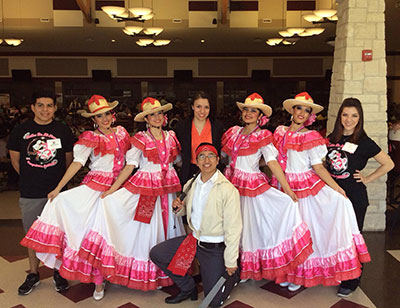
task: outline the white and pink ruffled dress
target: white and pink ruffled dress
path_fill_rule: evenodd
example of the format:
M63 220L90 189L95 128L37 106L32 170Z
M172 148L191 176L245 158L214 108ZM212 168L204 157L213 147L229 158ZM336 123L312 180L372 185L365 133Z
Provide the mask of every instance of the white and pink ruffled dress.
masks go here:
M361 273L361 263L370 262L370 257L363 238L358 229L357 222L351 202L323 182L314 171L312 166L321 163L327 152L326 142L317 131L295 132L287 132L287 127L279 126L274 133L275 145L279 152L279 162L286 175L287 181L299 199L300 210L303 220L308 224L313 242L313 254L302 264L287 275L286 280L293 283L310 287L320 284L325 286L338 285L342 281L357 278Z
M267 130L260 130L247 135L241 134L242 128L238 126L234 126L225 133L222 139L222 151L230 157L230 163L225 171L225 175L239 191L240 195L242 217L243 221L243 231L241 241L241 279L263 279L274 280L287 274L289 270L294 268L301 263L312 253L310 233L306 224L302 221L297 204L287 195L269 185L267 176L259 168L259 160L264 157L265 162L276 160L278 153L272 142L274 136Z
M98 269L94 268L85 260L80 258L78 254L82 241L93 225L96 218L96 213L99 205L98 201L102 192L108 190L113 183L124 166L125 160L125 154L130 147L129 134L122 126L117 126L115 134L108 135L100 135L88 130L81 134L73 149L74 157L74 162L80 162L83 167L90 158L89 171L83 180L80 186L60 193L52 202L48 201L41 215L33 224L21 242L21 244L37 251L37 256L47 267L59 269L61 276L71 280L78 280L85 283L90 282L101 283L103 278Z
M140 167L136 173L125 183L124 187L103 199L101 208L98 212L96 224L83 242L80 255L99 268L103 275L111 282L132 288L146 291L155 289L161 286L168 286L174 283L150 260L149 253L153 246L168 239L185 234L181 218L176 216L172 211L172 203L176 196L176 192L181 190L179 179L173 165L179 158L180 145L173 131L164 132L165 136L164 140L154 140L148 132L140 132L131 138L132 147L126 155L126 164ZM154 209L149 223L134 220L141 196L156 196Z

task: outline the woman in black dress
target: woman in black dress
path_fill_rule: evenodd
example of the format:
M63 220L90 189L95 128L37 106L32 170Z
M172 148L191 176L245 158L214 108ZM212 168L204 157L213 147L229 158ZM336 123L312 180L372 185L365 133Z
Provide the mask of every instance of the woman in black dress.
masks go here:
M346 98L339 108L333 132L329 136L328 153L326 157L327 168L331 175L345 192L353 205L357 220L359 230L362 231L365 216L369 203L367 193L366 185L384 175L394 167L394 163L390 158L372 139L368 137L363 127L364 118L363 111L360 101L355 98ZM359 278L351 280L342 281L337 295L343 297L350 295L358 286L360 281ZM381 165L369 175L362 175L361 170L365 168L368 161L371 156Z

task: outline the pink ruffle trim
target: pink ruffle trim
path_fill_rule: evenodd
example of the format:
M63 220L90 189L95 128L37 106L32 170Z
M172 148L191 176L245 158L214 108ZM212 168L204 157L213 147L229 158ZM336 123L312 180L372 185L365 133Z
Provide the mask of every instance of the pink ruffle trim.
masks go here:
M256 153L258 149L269 144L273 141L273 137L271 132L267 130L261 130L251 134L240 146L238 154L240 156L245 156L250 155ZM222 137L221 143L222 147L221 150L230 156L232 156L232 151L235 144L234 144L240 131L242 128L238 126L234 126L229 129Z
M115 143L110 141L107 137L102 135L96 134L92 131L85 131L80 135L78 140L75 144L80 144L94 149L94 155L99 155L103 156L107 154L118 155L117 151L117 147ZM131 146L129 138L130 138L129 134L124 127L118 126L115 134L118 138L118 142L124 155L129 150Z
M312 195L313 196L317 195L320 190L326 185L324 181L322 181L314 171L310 170L302 173L286 173L286 178L291 188L296 194L298 198L305 198Z
M169 169L165 175L161 171L155 172L146 172L142 170L137 171L123 186L133 194L141 194L151 196L158 196L162 195L176 192L181 190L181 186L177 175L175 169L171 168L173 169Z
M241 252L241 279L250 279L259 280L261 279L274 280L280 277L284 277L289 271L293 271L296 267L304 262L313 251L312 246L312 242L307 225L303 221L295 230L292 237L282 242L277 246L273 248L263 250L263 248L254 252Z
M110 172L93 171L89 171L87 175L84 178L81 184L82 185L86 185L94 190L104 192L102 191L107 191L111 186L115 180L115 179L112 173Z
M32 225L25 236L20 243L21 245L32 249L38 252L45 253L49 253L56 254L56 256L59 260L61 258L64 245L64 239L65 233L58 227L43 222L38 218Z
M294 134L289 137L288 135L284 149L285 154L288 150L292 150L300 152L311 149L315 147L320 145L324 145L328 144L328 140L324 138L316 131L310 130L310 131L299 133ZM279 126L275 131L273 136L274 138L274 145L278 150L287 129L285 126Z
M133 289L137 289L145 291L157 289L159 287L169 286L173 284L172 280L165 274L150 260L137 260L132 257L126 257L118 254L112 246L108 245L106 241L101 235L91 230L84 240L79 251L79 256L85 259L95 267L99 269L102 274L107 277L110 282L126 286Z
M224 174L229 181L237 188L241 196L245 196L254 197L265 192L271 187L268 183L268 179L266 175L260 172L256 173L249 173L236 169L232 173L232 169L228 166L225 171Z
M359 277L361 274L361 263L359 262L365 263L370 261L370 256L361 234L353 235L353 245L349 248L339 252L332 256L325 258L317 258L307 259L304 263L297 267L285 277L280 277L275 281L278 283L286 281L307 287L312 287L320 284L327 286L339 285L341 281L354 279Z
M313 196L317 195L320 190L327 184L319 178L312 170L302 173L286 173L286 178L291 188L296 195L299 199L305 198L309 196ZM278 188L278 182L275 176L272 176L270 183L274 188Z
M26 235L21 241L21 245L25 246L41 253L55 254L57 259L61 259L62 263L59 270L63 277L70 280L78 280L85 283L93 282L96 283L100 283L103 281L103 277L98 269L95 268L89 263L79 257L77 251L74 250L66 245L65 234L59 227L45 223L37 219L31 227Z
M154 141L147 133L142 131L137 133L132 137L130 139L131 144L142 151L144 156L150 161L156 164L161 164L159 157L158 151L156 145ZM166 138L165 137L166 146L169 151L168 159L167 163L171 163L175 161L176 158L180 152L181 148L180 144L176 137L175 132L171 131L164 131Z

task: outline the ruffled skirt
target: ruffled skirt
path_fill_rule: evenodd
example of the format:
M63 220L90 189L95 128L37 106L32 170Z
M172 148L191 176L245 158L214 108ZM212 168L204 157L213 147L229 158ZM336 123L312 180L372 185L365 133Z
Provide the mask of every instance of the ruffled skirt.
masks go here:
M263 279L274 280L280 277L284 277L291 270L306 260L308 256L312 253L312 244L309 231L307 225L302 221L297 203L294 203L289 196L271 187L270 189L261 194L254 197L240 196L243 222L243 230L241 242L241 278L258 280Z
M311 195L305 198L299 199L300 211L303 219L310 229L314 251L305 262L297 267L287 275L286 280L307 287L311 287L320 284L326 286L337 285L344 280L355 279L361 275L361 263L370 262L370 256L363 238L358 229L357 222L351 202L328 186L324 186L315 196ZM277 282L285 281L280 279Z
M144 223L134 220L136 210L140 195L131 193L127 189L123 188L101 200L101 206L97 214L96 223L83 242L80 252L81 256L94 266L111 282L132 288L146 291L173 284L172 280L165 274L150 260L149 253L152 247L168 239L185 234L181 219L172 212L171 205L176 193L165 195L168 200L168 224L165 237L161 197L157 198L153 215L149 224Z
M48 201L43 210L42 214L33 224L24 238L22 240L20 244L36 251L36 255L47 267L59 269L61 275L65 278L71 280L78 280L86 283L90 282L101 283L103 278L98 269L94 268L91 264L78 256L79 249L82 241L94 224L98 207L101 192L92 189L84 184L75 188L60 193L52 202Z

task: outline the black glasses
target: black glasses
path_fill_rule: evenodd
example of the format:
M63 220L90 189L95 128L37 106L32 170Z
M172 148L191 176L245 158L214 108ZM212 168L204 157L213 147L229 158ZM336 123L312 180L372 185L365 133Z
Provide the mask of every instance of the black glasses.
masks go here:
M210 160L215 160L217 156L214 154L211 153L207 155L203 154L198 155L197 159L199 160L197 161L204 161L207 157Z

